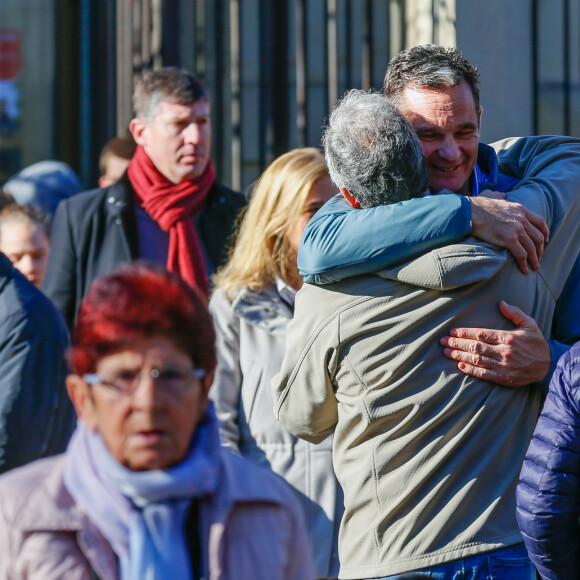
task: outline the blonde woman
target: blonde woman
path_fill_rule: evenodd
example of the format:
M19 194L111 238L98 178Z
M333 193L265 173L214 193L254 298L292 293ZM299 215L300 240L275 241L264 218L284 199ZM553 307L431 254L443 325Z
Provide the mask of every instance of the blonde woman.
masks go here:
M294 295L303 283L296 266L296 254L303 230L314 213L337 192L330 179L322 153L314 148L295 149L276 159L266 170L255 186L249 206L239 229L237 240L226 266L215 276L215 290L209 305L215 323L218 365L210 395L214 400L220 425L222 443L257 464L268 467L283 477L295 490L303 505L318 577L331 578L338 576L337 533L343 508L342 493L334 475L331 456L332 438L315 446L292 436L274 417L270 381L279 370L284 356L286 327L293 314Z

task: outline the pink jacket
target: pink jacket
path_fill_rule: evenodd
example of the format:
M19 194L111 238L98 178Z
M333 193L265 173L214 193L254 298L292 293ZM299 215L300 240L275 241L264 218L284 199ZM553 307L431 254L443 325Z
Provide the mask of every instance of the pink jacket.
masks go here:
M209 580L302 580L315 578L300 510L284 482L266 470L254 466L224 449L221 457L222 468L218 492L201 505L207 561L204 569L209 569ZM63 455L37 461L0 476L0 580L62 580L88 580L92 579L111 580L118 578L117 559L109 544L90 521L77 507L62 483Z

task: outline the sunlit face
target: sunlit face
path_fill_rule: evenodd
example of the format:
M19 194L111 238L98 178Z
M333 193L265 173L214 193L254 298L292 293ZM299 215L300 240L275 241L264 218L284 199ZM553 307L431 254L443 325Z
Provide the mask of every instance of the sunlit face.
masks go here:
M40 288L45 275L50 247L50 242L43 227L28 221L17 222L5 221L0 228L0 250L10 259L14 266L30 281Z
M410 121L418 136L426 158L430 177L430 191L435 193L443 189L466 195L470 193L470 178L476 162L479 142L479 126L481 110L476 111L473 95L467 82L463 81L458 85L449 89L441 90L407 86L403 91L400 107L401 113Z
M124 174L130 162L130 160L110 154L106 159L105 166L105 173L99 179L99 186L104 188L116 183Z
M306 226L315 213L331 198L339 191L327 175L316 180L311 188L301 212L291 226L285 238L285 242L290 253L296 257L302 235ZM292 286L300 288L302 284L302 280L298 273L296 266L292 282Z
M159 171L170 181L176 184L199 177L205 169L209 160L211 148L211 132L210 104L208 100L202 99L190 105L185 105L175 102L161 101L158 106L156 115L150 123L137 118L131 121L130 129L137 144L142 146Z
M207 395L212 377L192 378L189 388L178 396L163 391L154 382L150 375L152 369L179 371L191 371L193 367L191 359L174 345L169 338L158 336L138 341L132 348L105 356L99 360L96 371L103 379L110 380L123 374L143 371L136 390L131 396L116 394L114 390L102 384L90 386L77 375L72 375L66 380L70 395L79 416L90 429L98 431L113 456L123 465L135 471L169 468L182 460L188 451L193 434L207 407Z

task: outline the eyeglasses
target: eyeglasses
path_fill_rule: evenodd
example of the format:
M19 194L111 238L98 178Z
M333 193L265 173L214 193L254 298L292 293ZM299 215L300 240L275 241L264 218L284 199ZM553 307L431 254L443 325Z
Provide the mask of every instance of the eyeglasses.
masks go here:
M148 376L152 378L156 387L168 394L175 396L180 396L186 393L191 387L195 379L202 379L205 375L205 371L199 368L186 370L169 368L163 369L153 368L147 371L141 370L130 370L128 369L120 371L114 376L108 379L97 373L89 373L82 376L83 380L91 386L100 385L107 387L118 396L127 397L131 397L137 389L143 376Z

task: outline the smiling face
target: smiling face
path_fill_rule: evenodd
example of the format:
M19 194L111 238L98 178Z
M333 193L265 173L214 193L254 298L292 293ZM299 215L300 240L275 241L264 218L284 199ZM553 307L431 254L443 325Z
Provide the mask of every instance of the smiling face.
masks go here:
M401 96L400 111L409 121L418 135L427 163L430 176L430 189L432 193L445 189L466 195L470 193L470 178L477 159L481 110L476 111L473 95L467 82L463 81L458 86L443 90L410 86L406 86Z
M40 288L45 275L50 247L50 241L43 227L30 221L12 221L4 220L0 229L0 249L11 261L16 269L20 271L31 283Z
M158 105L154 118L150 123L138 118L131 121L130 128L136 143L142 146L159 171L170 181L176 184L199 177L204 171L208 163L211 149L211 132L210 102L203 98L189 105L168 101L161 101Z
M131 348L104 356L97 363L96 372L107 380L141 371L142 375L132 396L119 395L111 388L101 384L90 386L78 375L68 375L67 386L79 418L91 429L98 432L114 457L124 466L134 471L165 469L178 463L185 457L195 430L207 408L208 392L212 377L192 378L188 388L180 394L164 391L156 385L150 375L152 369L170 372L186 373L194 369L191 359L174 345L170 339L163 336L158 336L140 340Z

